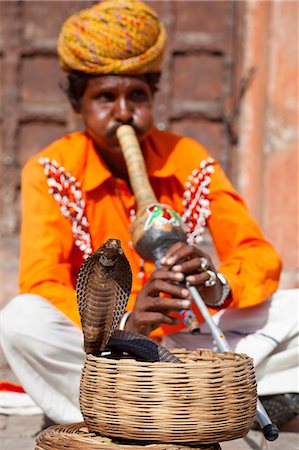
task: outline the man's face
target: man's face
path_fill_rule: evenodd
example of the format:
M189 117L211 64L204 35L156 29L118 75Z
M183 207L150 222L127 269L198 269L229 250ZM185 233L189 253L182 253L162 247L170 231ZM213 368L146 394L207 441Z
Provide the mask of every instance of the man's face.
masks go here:
M82 116L87 132L98 147L105 149L119 151L119 143L115 133L117 128L123 124L128 124L134 127L140 141L142 140L152 127L154 122L152 109L153 101L153 95L148 84L141 77L135 77L112 75L106 75L89 79L87 86L81 100L79 112Z

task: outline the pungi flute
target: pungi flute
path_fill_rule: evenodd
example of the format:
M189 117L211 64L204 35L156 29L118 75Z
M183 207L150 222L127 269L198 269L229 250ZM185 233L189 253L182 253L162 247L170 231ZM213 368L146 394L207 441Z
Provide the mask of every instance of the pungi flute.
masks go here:
M136 218L131 227L132 240L134 247L137 252L143 259L155 262L158 267L160 259L173 244L179 241L186 242L186 236L181 218L172 208L167 205L159 203L151 186L148 178L145 164L142 152L134 130L130 125L123 125L118 128L116 133L123 153L128 171L131 186L136 198L137 210ZM193 311L191 310L181 310L180 312L183 322L190 333L197 334L200 332L200 326Z
M149 182L142 153L133 128L127 125L119 126L117 134L125 159L132 188L136 198L138 209L136 220L133 222L131 231L132 235L132 240L135 248L142 258L153 261L157 263L169 247L177 241L185 241L185 234L180 216L172 210L169 206L158 203L152 188ZM194 300L208 325L220 351L231 351L223 333L216 325L205 304L200 295L195 287L188 286ZM272 422L259 399L257 400L257 418L267 440L272 441L278 438L278 428ZM188 310L183 317L184 322L189 331L195 334L200 331L199 325L193 312Z

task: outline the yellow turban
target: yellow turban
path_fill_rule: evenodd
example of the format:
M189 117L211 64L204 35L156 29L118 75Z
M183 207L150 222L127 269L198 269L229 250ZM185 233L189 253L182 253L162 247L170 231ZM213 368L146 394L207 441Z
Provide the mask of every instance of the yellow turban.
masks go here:
M62 67L65 71L76 70L91 74L140 74L159 71L162 61L163 53L166 41L166 31L157 14L147 5L136 0L106 0L80 12L68 18L62 28L58 40L57 50Z

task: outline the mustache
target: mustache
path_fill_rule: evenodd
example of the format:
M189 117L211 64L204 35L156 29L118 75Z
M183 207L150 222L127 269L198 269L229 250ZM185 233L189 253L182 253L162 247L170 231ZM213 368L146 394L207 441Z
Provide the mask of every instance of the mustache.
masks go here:
M122 125L130 125L134 130L137 135L139 135L143 133L143 131L138 125L133 122L128 123L118 122L114 124L113 124L107 131L106 135L109 137L115 137L117 129Z

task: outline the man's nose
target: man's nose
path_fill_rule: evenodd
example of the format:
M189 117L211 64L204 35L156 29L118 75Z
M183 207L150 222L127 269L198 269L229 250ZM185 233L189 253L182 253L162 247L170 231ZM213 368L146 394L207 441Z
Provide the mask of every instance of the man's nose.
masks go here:
M122 97L121 97L116 100L115 105L115 120L118 121L125 123L129 123L132 122L133 118L133 109L129 102L126 98Z

